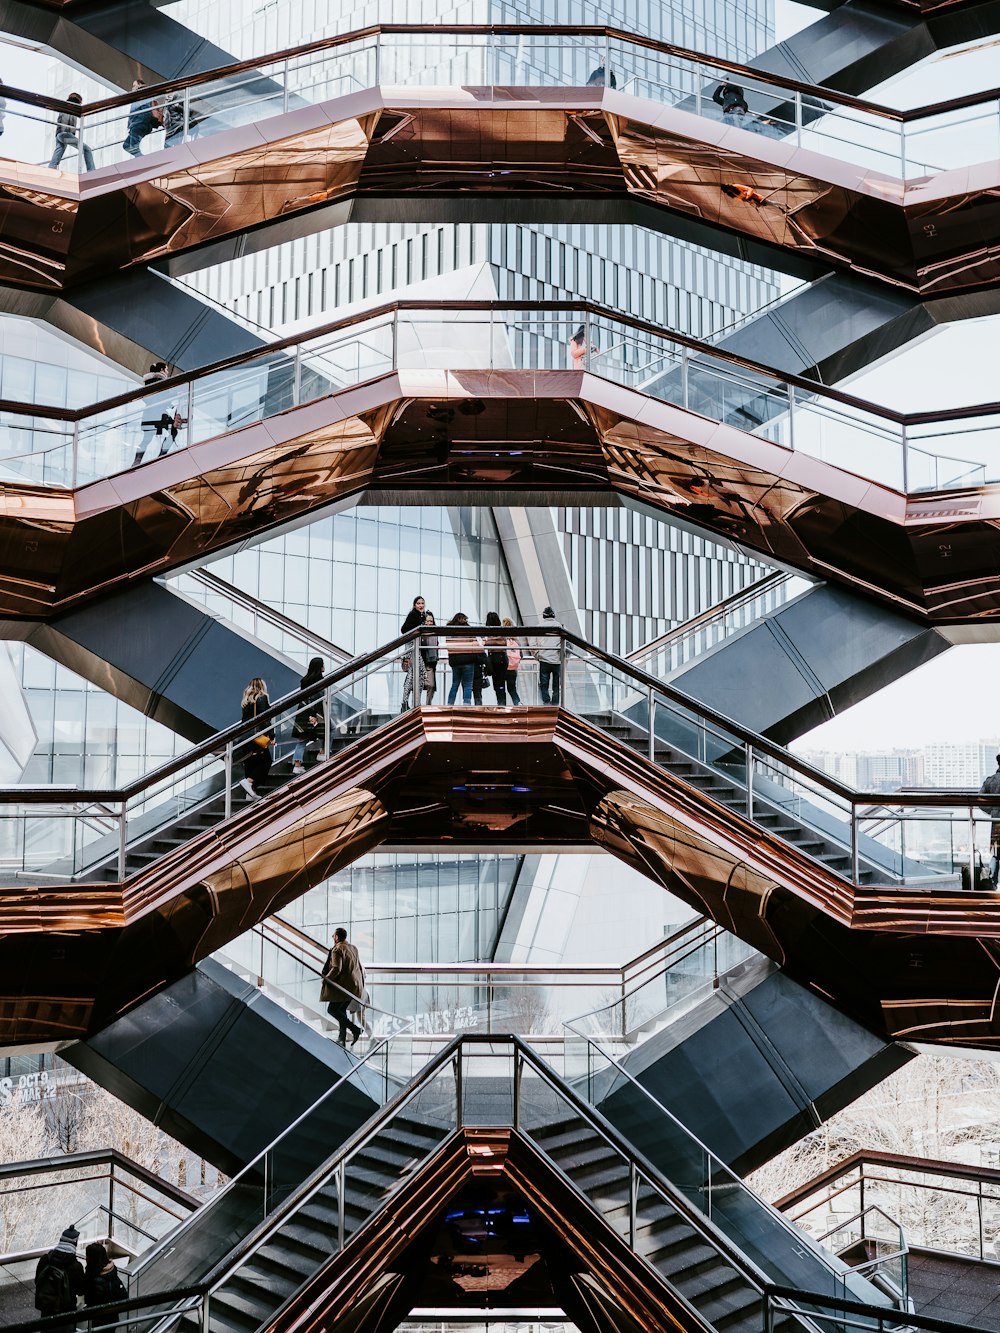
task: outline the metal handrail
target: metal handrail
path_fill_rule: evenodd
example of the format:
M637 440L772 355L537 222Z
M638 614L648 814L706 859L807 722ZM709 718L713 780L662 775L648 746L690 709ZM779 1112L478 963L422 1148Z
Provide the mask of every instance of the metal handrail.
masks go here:
M206 569L182 570L165 580L168 584L186 577L200 584L209 592L223 597L237 606L252 612L255 616L292 637L319 655L330 657L337 663L346 664L352 660L350 653L245 591L229 583Z
M178 1186L160 1177L148 1168L113 1148L63 1154L47 1158L0 1164L0 1180L46 1174L90 1166L106 1165L128 1172L163 1194L173 1202L194 1209L200 1206L199 1200ZM99 1179L104 1177L93 1176L87 1179Z
M383 23L320 39L201 72L145 86L139 93L129 92L83 104L11 86L4 86L4 96L11 101L81 117L107 110L130 107L133 103L197 87L248 72L259 73L262 67L381 36L429 35L539 37L579 37L602 41L617 41L677 59L700 64L784 91L799 93L899 124L909 124L925 118L989 103L1000 98L999 87L905 110L901 110L820 85L810 84L789 76L775 74L714 54L710 54L608 25L497 24L387 24Z
M425 975L467 975L474 976L495 975L619 977L626 983L630 972L659 957L668 946L677 949L682 940L701 929L711 936L716 931L725 933L708 918L700 917L687 923L634 958L619 966L587 966L561 963L552 965L503 963L452 963L444 964L424 963L389 965L368 964L365 970L369 978L386 980L393 976L411 977ZM277 937L269 940L274 946L308 968L308 963L294 955L280 937L283 932L295 935L304 947L322 953L325 947L320 942L279 915L275 915L252 927L250 932L264 934L271 928Z
M1000 1169L935 1159L924 1158L873 1150L860 1150L816 1175L810 1180L775 1200L775 1207L784 1211L794 1207L827 1185L835 1182L850 1172L860 1170L863 1175L866 1165L890 1167L933 1175L1000 1185ZM922 1188L935 1189L940 1187L887 1178L890 1182Z
M628 662L639 665L656 655L672 644L687 638L760 597L776 591L788 582L805 576L791 571L778 569L770 572L747 587L738 591L679 625L673 627L657 638L648 642L624 657Z
M75 409L33 404L25 401L0 399L0 411L47 420L76 423L155 394L160 394L341 331L385 317L414 311L467 312L524 312L544 314L583 314L621 324L643 335L662 338L710 359L721 361L758 375L764 375L813 395L881 418L895 425L909 427L959 421L979 416L1000 415L1000 400L932 411L906 413L869 401L800 374L785 371L621 311L588 300L568 301L407 300L388 302L236 354L176 375Z
M506 627L506 637L525 638L535 643L540 638L558 638L565 644L583 651L588 658L606 664L647 691L665 698L744 745L752 746L755 754L763 754L855 807L891 808L899 806L933 809L946 804L958 809L991 811L996 804L977 790L913 792L900 795L858 791L814 767L775 742L755 732L635 666L590 643L563 627L547 628L543 625ZM120 789L87 790L16 787L0 788L0 803L37 804L124 802L187 768L192 763L257 734L290 709L343 682L366 667L392 658L399 650L432 634L450 638L479 638L490 629L484 626L419 627L335 670L308 687L285 696L249 722L236 723Z

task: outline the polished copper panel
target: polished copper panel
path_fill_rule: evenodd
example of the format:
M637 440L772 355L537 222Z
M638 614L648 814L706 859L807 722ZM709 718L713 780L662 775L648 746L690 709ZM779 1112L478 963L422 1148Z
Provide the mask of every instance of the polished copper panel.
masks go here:
M335 759L172 851L122 885L13 886L0 895L0 1046L91 1033L344 865L378 846L558 849L596 842L778 962L791 976L821 993L873 1030L890 1037L1000 1049L1000 1020L993 1003L1000 980L1000 897L852 885L575 715L557 709L425 708L408 713L354 743Z
M853 270L925 296L975 290L1000 278L1000 167L996 162L909 182L670 107L607 89L471 88L367 91L289 112L77 177L26 164L0 161L0 282L53 291L137 264L165 258L351 197L500 195L633 198L826 263Z
M46 619L91 596L224 550L354 497L377 503L424 502L429 494L452 503L592 503L601 491L684 521L782 564L853 585L931 623L952 623L1000 616L1000 487L904 495L827 463L580 371L399 371L70 492L12 483L0 484L0 616Z

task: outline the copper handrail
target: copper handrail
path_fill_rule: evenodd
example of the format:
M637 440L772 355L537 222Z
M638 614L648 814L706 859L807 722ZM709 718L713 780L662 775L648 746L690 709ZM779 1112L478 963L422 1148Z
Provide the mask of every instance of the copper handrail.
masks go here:
M135 102L202 85L296 58L381 36L428 35L538 37L579 37L596 41L619 41L676 59L709 66L784 91L798 93L901 124L983 104L1000 98L1000 87L903 110L866 100L822 85L810 84L789 76L778 75L723 57L605 25L492 24L378 24L234 62L214 69L148 85L138 93L129 92L87 103L72 102L5 84L4 95L7 99L80 117L130 105Z

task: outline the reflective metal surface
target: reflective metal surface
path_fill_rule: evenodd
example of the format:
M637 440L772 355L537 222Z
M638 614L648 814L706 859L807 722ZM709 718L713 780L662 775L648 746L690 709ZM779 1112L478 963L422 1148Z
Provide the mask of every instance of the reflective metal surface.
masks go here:
M370 503L478 503L488 493L492 503L590 503L603 492L678 518L791 567L871 592L934 624L994 618L1000 613L1000 565L995 531L1000 523L1000 493L994 486L908 496L845 472L826 462L579 371L401 371L189 448L73 492L11 483L0 485L0 615L43 618L135 578L161 573L363 494Z
M919 176L910 182L800 146L611 89L469 87L443 90L375 89L321 102L74 178L32 165L4 162L0 171L0 281L48 291L170 256L356 196L369 200L367 216L375 217L380 199L398 200L415 192L439 196L585 196L634 198L800 255L850 269L924 295L970 291L996 282L1000 264L993 242L1000 215L1000 174L995 159L957 172Z
M842 877L573 714L555 709L415 709L353 744L342 756L173 850L123 885L6 888L0 900L0 1044L78 1037L94 1030L375 845L559 848L597 842L782 965L790 975L833 1001L869 1028L890 1037L1000 1048L1000 1023L992 1004L1000 975L1000 896L854 887Z

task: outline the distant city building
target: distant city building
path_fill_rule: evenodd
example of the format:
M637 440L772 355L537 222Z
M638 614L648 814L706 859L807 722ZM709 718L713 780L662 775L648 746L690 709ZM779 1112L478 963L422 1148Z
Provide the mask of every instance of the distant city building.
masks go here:
M912 787L973 788L980 786L984 776L996 769L996 755L1000 750L1000 740L991 739L977 742L934 744L912 749L895 749L886 752L809 750L798 752L804 760L840 781L861 791L886 792Z

